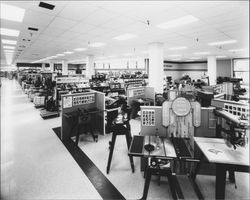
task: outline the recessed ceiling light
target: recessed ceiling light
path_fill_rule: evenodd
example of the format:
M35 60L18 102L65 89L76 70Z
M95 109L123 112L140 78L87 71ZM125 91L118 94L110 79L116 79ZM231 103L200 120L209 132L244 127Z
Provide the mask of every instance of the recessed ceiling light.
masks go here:
M189 15L173 20L163 23L157 25L158 29L159 28L165 29L172 28L184 25L195 22L195 21L199 21L197 20L199 19L191 15Z
M194 60L198 60L203 58L200 57L192 57L189 59Z
M63 54L56 54L57 57L66 56Z
M75 48L74 51L86 51L86 48Z
M130 53L127 53L123 54L123 56L132 56L134 54Z
M72 54L74 53L70 51L66 51L66 52L63 53L65 54Z
M218 55L220 56L216 56L216 58L226 58L228 56L222 55Z
M245 51L245 49L231 49L227 51L231 52L236 52Z
M183 55L177 54L173 54L171 55L167 55L167 57L181 57Z
M2 39L2 43L4 44L8 44L15 45L17 44L17 41L12 40Z
M88 46L93 47L99 47L107 45L105 43L97 42L95 43L93 43Z
M174 58L176 59L170 59L173 61L180 61L182 59L178 58Z
M23 21L24 13L25 15L25 10L21 8L9 5L2 3L1 2L1 7L0 5L1 11L0 18L3 19L9 20L12 21L21 22Z
M13 46L5 46L4 44L3 48L6 49L13 49L13 50L17 47Z
M196 52L193 54L198 55L207 55L211 53L209 52Z
M95 58L97 59L105 59L105 57L101 56L99 57Z
M14 50L11 50L5 49L4 52L13 53L14 53Z
M122 41L125 40L131 39L137 37L136 35L127 33L127 34L120 35L116 37L112 38L114 39Z
M187 47L185 46L178 46L180 47L175 47L167 48L170 50L180 50L187 49Z
M236 40L228 40L226 41L220 41L208 43L208 45L213 46L222 45L235 43L238 41Z
M0 28L0 34L3 35L9 36L18 37L20 33L20 31L12 29L2 28Z
M109 58L116 58L118 56L112 55L110 56L107 57Z

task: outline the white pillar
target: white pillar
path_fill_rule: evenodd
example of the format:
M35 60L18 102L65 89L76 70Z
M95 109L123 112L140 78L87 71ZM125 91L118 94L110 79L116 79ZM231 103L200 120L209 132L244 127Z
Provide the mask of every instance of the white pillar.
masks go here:
M62 75L68 75L68 65L67 61L62 61Z
M49 63L49 71L53 73L54 71L54 63L50 62Z
M209 85L216 85L217 83L216 78L217 80L217 74L216 61L216 57L214 56L208 56L207 59L207 72L208 72L207 74L209 78Z
M41 71L45 71L45 67L46 69L45 64L47 63L42 63L42 66Z
M163 82L164 74L163 64L164 62L164 55L163 43L153 43L149 44L149 68L148 72L149 80L149 85L150 87L154 87L156 93L163 93L163 88L164 80Z
M86 74L85 72L86 76L87 77L91 79L93 77L91 76L95 74L94 65L94 57L93 55L89 55L87 56L86 69Z

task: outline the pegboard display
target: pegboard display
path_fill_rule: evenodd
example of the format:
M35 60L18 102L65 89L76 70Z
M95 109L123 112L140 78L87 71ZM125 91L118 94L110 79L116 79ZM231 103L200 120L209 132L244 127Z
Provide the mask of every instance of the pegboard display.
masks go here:
M149 109L145 110L142 110L141 120L142 122L142 126L155 126L155 110Z
M238 105L226 103L224 105L224 110L234 115L242 116L243 115L249 119L249 107L247 106Z
M136 89L133 91L133 95L136 96L138 96L145 95L145 91L144 90L146 89L142 88L144 89Z
M95 101L95 94L89 94L89 95L73 96L73 106L79 105L86 104L94 103Z

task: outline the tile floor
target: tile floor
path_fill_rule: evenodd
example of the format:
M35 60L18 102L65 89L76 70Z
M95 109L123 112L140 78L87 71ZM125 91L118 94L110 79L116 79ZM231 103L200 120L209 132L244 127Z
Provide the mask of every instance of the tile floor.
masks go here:
M19 84L14 80L9 80L1 77L2 86L1 87L1 199L8 200L26 200L73 199L101 199L101 197L58 138L51 129L60 126L61 121L60 117L52 119L44 120L39 116L39 109L35 109L33 103L29 102L27 95L23 93ZM125 139L122 135L118 137L111 165L110 174L106 176L106 167L108 156L108 145L111 135L99 136L98 143L94 143L91 137L83 136L79 144L81 148L91 159L103 173L117 188L127 199L136 199L140 198L142 193L144 180L142 174L139 169L139 159L134 159L136 170L134 174L132 174L127 153ZM235 185L227 181L226 190L226 199L249 199L249 174L243 173L236 173L237 189L234 188ZM159 187L155 178L153 178L150 186L148 199L166 199L170 198L167 178L163 178ZM211 176L198 175L197 182L202 192L206 199L214 199L214 195L215 177ZM179 176L178 179L186 199L196 199L194 192L185 176ZM138 134L140 127L138 121L131 120L132 135Z

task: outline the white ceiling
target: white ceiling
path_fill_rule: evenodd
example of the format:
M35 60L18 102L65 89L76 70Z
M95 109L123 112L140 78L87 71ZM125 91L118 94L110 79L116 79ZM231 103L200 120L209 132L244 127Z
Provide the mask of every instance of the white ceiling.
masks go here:
M200 57L205 60L207 56L195 56L193 52L201 52L208 51L213 55L223 55L229 58L244 57L249 57L249 1L45 1L54 5L56 9L50 10L38 7L39 1L0 1L4 3L16 6L26 10L23 22L21 23L1 19L1 27L20 30L13 63L20 62L32 62L67 51L73 51L73 49L81 47L87 48L87 51L79 52L52 60L54 61L65 60L85 59L87 55L94 55L96 58L101 57L113 56L122 57L122 54L131 53L135 56L144 56L150 42L164 42L164 59L171 60L167 55L180 54L183 61L193 57ZM200 20L191 24L165 30L156 27L157 24L181 17L192 14ZM208 46L208 42L222 41L233 39L239 42L232 44L224 45L220 48L213 46ZM111 38L126 33L136 34L138 37L130 40L122 41L118 41ZM87 45L94 42L106 42L106 46L94 48ZM167 48L186 45L188 49L172 51ZM5 57L1 42L1 64L5 65ZM238 48L247 50L239 52L229 52L228 49L238 49ZM39 29L39 32L29 31L27 27L34 27ZM1 36L2 39L14 39L11 37L5 36ZM30 43L22 39L31 39ZM146 24L149 19L150 25ZM25 48L20 47L24 44Z

